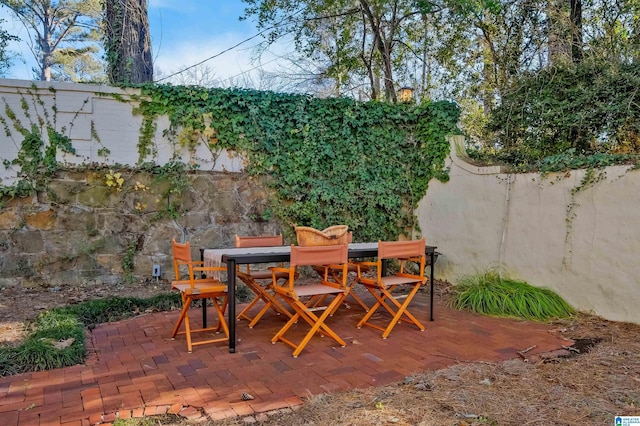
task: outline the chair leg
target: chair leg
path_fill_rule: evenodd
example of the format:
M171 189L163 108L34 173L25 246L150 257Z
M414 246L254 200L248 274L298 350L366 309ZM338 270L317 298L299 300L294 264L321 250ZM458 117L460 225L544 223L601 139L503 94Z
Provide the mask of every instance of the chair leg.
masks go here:
M413 289L406 298L403 304L401 305L383 333L381 338L385 339L388 337L391 331L403 315L405 315L410 318L411 322L418 327L420 331L424 331L425 327L412 315L407 311L407 307L419 289L420 285L415 285ZM395 302L398 300L391 299Z
M221 327L227 339L229 338L229 331L227 323L225 319L225 312L227 304L228 298L226 297L223 299L222 306L219 305L216 298L212 298L215 310L218 316L218 326L216 331L218 331Z
M191 299L189 297L189 302L187 305L187 310L184 316L185 331L187 343L188 351L188 353L192 353L192 349L191 330L189 317L188 312L191 303Z
M292 354L294 358L297 358L304 348L315 334L322 329L323 333L331 337L343 347L346 347L346 342L342 339L324 323L327 318L342 301L345 298L337 296L324 310L320 318L311 312L306 312L311 320L313 320L313 324L311 328L304 338L297 346Z
M271 340L272 344L275 344L279 339L290 345L293 346L295 345L283 338L284 334L289 330L291 326L297 322L300 315L297 311L278 332L274 336Z
M193 346L225 341L229 340L229 331L228 326L224 317L228 300L228 296L220 297L211 297L212 303L218 317L218 324L214 327L201 328L192 330L188 312L194 299L193 296L186 296L183 294L183 307L172 332L171 338L174 339L177 334L186 334L188 352L192 354ZM211 331L218 333L221 329L226 337L212 339L201 341L193 341L192 337L192 333ZM184 322L185 331L181 332L180 327ZM207 299L203 299L204 304Z
M328 306L324 307L322 315L316 316L308 305L309 301L306 304L296 300L286 300L294 310L296 312L271 340L274 345L277 341L281 341L294 348L293 357L297 358L302 351L316 333L328 336L333 339L343 347L347 345L325 322L331 313L335 311L335 308L343 302L345 295L342 293L337 295ZM290 329L293 324L297 322L299 318L304 319L311 327L300 343L297 344L284 337L285 333Z
M181 294L182 302L182 309L179 317L175 325L171 335L171 339L175 339L175 336L179 333L179 329L187 314L192 299L187 297L183 294Z
M382 337L384 340L388 337L391 331L404 315L407 319L407 322L414 324L420 331L424 331L425 327L407 310L408 306L419 289L421 285L415 285L402 304L395 299L391 293L395 286L384 289L374 286L366 286L370 293L376 298L376 302L363 318L357 323L357 329L365 325L383 332ZM379 308L384 308L392 317L391 321L384 327L369 322L369 320ZM395 309L386 302L389 301L395 306Z
M251 329L255 326L266 312L271 308L272 308L272 302L267 302L269 303L265 303L263 307L255 316L250 322L248 327Z
M273 309L278 315L283 314L289 318L293 315L275 299L278 297L270 292L271 284L265 288L255 280L246 276L240 278L254 293L256 297L236 316L236 320L245 319L249 321L249 328L253 328L259 321L262 317L269 309ZM263 306L256 316L251 317L249 313L251 309L253 309L260 300L264 301L265 306Z
M382 305L383 301L378 293L377 294L378 287L365 286L369 292L373 295L377 302L370 308L362 319L358 322L357 327L359 329L364 325L368 325L374 328L379 328L376 326L368 323L368 321Z
M260 297L256 296L241 312L237 315L236 320L246 319L250 321L253 319L248 316L248 312L262 299Z
M285 307L278 301L278 295L276 294L269 294L268 292L268 296L272 305L272 308L279 314L283 314L290 318L293 314Z
M353 298L356 302L357 303L363 308L365 312L368 312L369 311L369 307L365 304L359 296L353 292L353 290L349 292L349 296Z
M345 295L343 303L347 305L346 299L349 297L353 298L364 310L365 312L369 312L369 307L362 301L360 297L355 294L353 290L355 290L351 286L347 288L349 290L347 294ZM338 308L337 306L335 309L334 307L334 312L331 313L331 315L335 314L335 312Z

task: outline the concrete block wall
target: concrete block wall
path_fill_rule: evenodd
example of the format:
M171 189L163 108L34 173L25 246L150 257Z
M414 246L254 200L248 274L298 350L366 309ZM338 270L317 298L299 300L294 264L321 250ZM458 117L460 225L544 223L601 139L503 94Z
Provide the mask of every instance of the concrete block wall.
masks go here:
M135 102L123 102L117 99L131 100L131 95L139 95L139 90L129 89L125 90L103 85L88 85L53 82L35 82L22 80L0 79L0 116L11 135L0 135L0 161L10 161L16 158L23 138L16 130L14 120L8 117L7 108L14 113L20 125L29 129L33 123L46 135L46 126L50 125L62 134L69 136L76 151L76 155L60 153L57 160L73 165L99 164L133 166L139 162L152 161L162 166L177 155L183 162L199 164L199 170L238 172L242 170L242 159L236 154L222 150L212 153L201 143L194 154L163 137L163 132L170 126L167 119L159 120L154 139L154 155L140 158L137 147L143 117L134 115ZM8 168L0 166L0 178L3 185L10 185L14 183L20 171L15 165ZM22 105L28 106L26 112Z

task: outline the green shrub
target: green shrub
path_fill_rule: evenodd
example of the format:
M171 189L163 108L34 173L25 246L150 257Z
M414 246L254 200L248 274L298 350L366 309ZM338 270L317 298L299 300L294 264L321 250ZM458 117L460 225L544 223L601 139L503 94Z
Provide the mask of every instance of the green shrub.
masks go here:
M637 64L607 64L586 62L579 65L550 67L523 75L506 90L501 99L501 104L493 110L486 126L486 133L491 135L479 149L469 149L469 155L477 161L505 164L517 171L542 170L550 171L633 162L637 164L640 151L640 108L635 100L640 79L640 72ZM591 156L598 157L590 161Z
M70 306L53 309L57 312L72 314L77 317L82 323L86 325L110 322L130 317L135 314L149 310L154 311L158 311L169 310L176 307L180 307L180 298L178 293L165 294L157 295L149 299L112 297L105 299L98 299Z
M575 314L575 310L560 297L550 289L535 287L525 282L502 277L496 272L487 272L487 273L466 277L455 286L455 294L450 303L453 308L489 315L503 317L514 317L537 321L545 321L569 317Z

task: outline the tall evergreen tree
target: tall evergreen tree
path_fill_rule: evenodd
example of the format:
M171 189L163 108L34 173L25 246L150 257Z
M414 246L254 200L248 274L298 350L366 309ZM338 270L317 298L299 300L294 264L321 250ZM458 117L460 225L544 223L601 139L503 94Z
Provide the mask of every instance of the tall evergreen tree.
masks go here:
M52 78L60 80L73 80L65 72L65 66L81 61L94 64L98 62L95 56L99 49L96 44L99 39L99 20L101 16L100 0L0 0L0 4L9 8L16 17L20 20L31 36L30 48L38 63L34 70L38 79L49 82ZM54 75L52 69L55 64L59 64L57 75Z

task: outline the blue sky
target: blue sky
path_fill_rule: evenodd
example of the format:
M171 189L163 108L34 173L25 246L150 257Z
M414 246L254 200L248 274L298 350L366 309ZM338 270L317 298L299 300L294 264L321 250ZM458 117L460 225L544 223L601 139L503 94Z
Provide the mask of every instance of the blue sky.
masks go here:
M148 11L155 68L160 77L169 75L183 67L194 64L219 53L259 33L251 21L238 19L243 13L245 4L238 0L148 0ZM261 62L252 61L255 49L261 38L256 38L204 64L224 86L238 79L243 72L255 75L257 69L261 68L273 70L278 67L278 57L268 53L262 56ZM16 61L7 76L11 78L30 79L34 60L25 42L9 46L12 50L21 53L26 64ZM2 24L6 30L24 39L28 39L28 34L21 24L5 11L1 11L0 16L7 21ZM275 52L282 52L287 49L281 46L272 50Z

